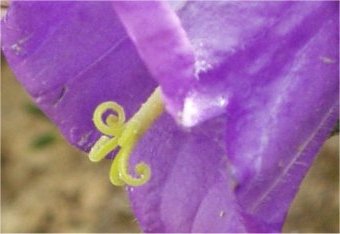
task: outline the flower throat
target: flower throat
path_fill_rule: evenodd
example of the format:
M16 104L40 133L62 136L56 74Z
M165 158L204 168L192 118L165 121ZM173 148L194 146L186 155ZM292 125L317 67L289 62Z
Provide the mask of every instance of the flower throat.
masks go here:
M89 154L89 159L94 162L98 162L107 156L111 152L117 148L120 150L113 160L111 167L109 176L112 183L117 186L129 185L132 186L139 186L144 184L151 178L151 169L146 163L142 162L138 163L135 167L135 171L137 177L130 175L128 167L130 155L138 141L146 131L161 114L164 109L163 103L161 97L161 92L159 87L158 87L130 120L125 123L125 113L123 107L117 103L110 101L99 104L94 112L93 121L97 129L103 134L93 146ZM107 111L111 111L115 114L110 114L104 119L104 115Z

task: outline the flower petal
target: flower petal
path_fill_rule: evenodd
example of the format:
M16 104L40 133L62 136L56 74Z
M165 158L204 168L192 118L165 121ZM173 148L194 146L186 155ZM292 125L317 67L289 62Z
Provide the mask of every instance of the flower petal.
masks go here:
M152 178L146 185L134 188L129 188L130 196L135 213L144 231L149 232L189 232L194 231L201 232L205 230L216 231L231 231L236 232L245 230L238 212L234 196L231 189L232 185L230 177L226 176L228 172L224 146L223 118L212 122L200 128L188 130L178 128L175 122L168 114L164 114L155 124L138 145L136 151L133 155L131 165L140 161L144 161L150 165L152 170ZM219 133L215 129L220 129ZM216 199L215 195L221 199ZM206 219L208 215L212 216Z
M297 54L310 39L314 37L325 22L332 20L336 25L338 2L228 2L194 2L188 1L177 13L192 45L196 59L195 63L196 81L191 83L183 103L183 109L176 112L182 112L182 125L192 126L210 118L220 115L233 108L235 102L245 101L251 102L254 91L258 93L263 92L260 88L256 88L281 78L280 76L290 68L293 62L292 58ZM320 52L316 58L322 57L318 62L326 61L331 62L333 67L337 67L337 56L330 58ZM332 41L332 45L325 43L331 47L337 46L336 42ZM181 83L171 85L179 87Z
M219 7L232 11L224 18L216 18L216 24L204 22L185 20L185 11L194 12L198 15L215 18L222 9L213 7L210 3L191 3L180 12L184 27L188 27L188 36L196 37L202 28L202 35L215 35L205 41L209 45L204 51L207 61L217 60L202 75L193 88L198 98L192 99L189 106L194 114L187 125L193 125L217 115L226 120L226 126L213 127L214 131L226 129L225 136L226 150L223 154L229 158L231 171L226 177L232 176L236 187L235 197L224 191L230 183L224 181L225 188L218 185L220 179L212 169L208 170L203 167L210 165L208 161L216 157L217 152L204 150L216 147L209 139L220 139L211 131L210 138L194 143L175 134L162 139L167 146L176 145L177 152L171 149L158 152L158 146L151 143L147 144L149 157L143 148L138 151L143 154L139 159L149 158L153 168L160 168L156 175L161 181L151 181L149 185L134 190L131 195L136 213L146 231L204 231L218 227L217 231L231 231L225 226L220 226L215 219L209 219L209 215L217 212L217 207L229 206L229 210L242 224L237 226L242 230L259 232L264 231L280 231L290 204L304 176L311 164L317 152L332 128L338 115L339 72L338 3L312 2L260 4L222 3ZM239 11L247 12L251 17L247 20L259 23L259 28L246 26L234 29L231 25L242 25L239 20ZM178 154L183 156L164 163L158 162L153 158L165 158L164 154L168 154L168 158ZM225 106L214 104L220 94L229 97ZM226 36L229 32L236 41L229 45L222 40L222 32ZM222 194L226 194L222 203L214 188ZM211 177L218 184L208 183L203 179ZM226 25L226 30L221 30L219 19ZM223 168L218 161L214 161L216 169ZM150 133L157 140L162 134ZM196 129L211 129L203 124ZM197 171L204 173L206 177L200 178ZM204 109L213 111L204 116ZM260 16L266 8L268 15ZM233 229L233 224L227 222L229 228ZM191 170L182 168L189 168L193 165L196 169ZM204 207L206 201L213 205ZM163 206L167 207L167 216L164 212ZM188 155L194 157L196 161L190 160ZM182 144L190 145L183 150ZM207 14L203 14L203 9L209 10ZM146 213L150 213L149 217L142 217ZM198 211L203 208L207 214ZM193 129L190 136L195 138ZM199 31L190 33L193 28ZM183 158L182 165L177 162ZM189 149L199 149L198 152ZM163 123L163 127L170 125ZM192 181L192 177L199 179ZM204 103L208 103L206 109ZM198 135L204 135L201 131Z
M29 92L35 101L43 110L58 126L67 139L73 144L87 152L99 136L92 122L92 115L97 105L104 101L114 100L122 105L127 113L127 117L131 116L147 98L156 86L138 55L133 45L115 14L110 2L13 2L6 16L2 22L2 47L7 59L17 78Z
M120 1L115 1L113 4L115 10L125 27L130 37L134 43L141 57L151 73L161 86L167 109L174 117L180 121L181 117L181 113L175 111L183 109L183 100L188 90L189 85L194 81L194 69L195 59L193 49L187 36L180 23L180 20L167 2L161 1L144 1L140 2Z
M332 129L338 117L339 73L339 65L338 12L336 4L316 6L305 20L310 21L312 17L318 20L313 20L313 24L304 23L295 29L291 36L287 36L286 41L292 45L287 46L284 53L290 54L289 63L271 62L274 68L283 67L282 71L275 76L276 80L269 83L265 86L261 84L254 84L259 93L250 96L252 101L245 100L234 106L234 115L229 120L230 125L227 131L227 141L229 145L228 156L235 166L235 172L241 184L245 184L237 190L241 204L251 213L271 222L281 223L286 215L286 210L294 196L305 174L311 165L316 154ZM271 67L266 71L269 75L274 72Z
M270 223L262 220L253 215L247 214L239 204L238 199L235 194L235 186L237 182L232 175L231 166L226 157L225 130L227 123L225 116L215 118L189 130L179 128L169 114L164 114L146 134L137 146L136 150L131 159L131 168L136 164L143 161L150 165L152 172L151 180L142 187L129 187L128 190L133 209L144 232L271 232L279 232L281 225Z

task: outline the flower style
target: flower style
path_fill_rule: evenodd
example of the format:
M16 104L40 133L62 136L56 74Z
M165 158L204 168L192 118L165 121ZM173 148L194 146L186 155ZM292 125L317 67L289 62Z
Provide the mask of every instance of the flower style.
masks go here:
M150 174L151 174L149 166L144 163L136 164L136 171L140 178L133 178L128 171L128 165L129 157L134 147L142 135L159 116L163 111L163 103L160 94L160 90L158 87L147 101L126 125L124 124L125 118L125 114L123 108L118 104L114 102L106 102L99 105L95 111L93 120L96 127L105 135L101 136L92 148L89 154L90 160L95 162L102 159L117 147L121 147L118 154L114 159L111 168L110 175L110 179L113 184L119 186L125 185L138 186L146 183L150 178ZM104 123L102 118L106 111L111 109L119 115L116 116L112 114L108 115Z
M14 2L2 22L2 48L16 76L40 107L58 126L70 143L89 153L93 161L99 160L117 146L118 153L114 151L109 157L114 157L110 179L116 184L141 185L127 187L134 212L144 232L279 232L290 204L302 180L321 145L328 135L338 116L339 45L338 2L176 2L173 10L166 2ZM157 94L156 101L163 100L166 112L161 104L144 112L142 105L159 85L162 93ZM106 113L105 104L117 114ZM133 129L139 129L135 135Z

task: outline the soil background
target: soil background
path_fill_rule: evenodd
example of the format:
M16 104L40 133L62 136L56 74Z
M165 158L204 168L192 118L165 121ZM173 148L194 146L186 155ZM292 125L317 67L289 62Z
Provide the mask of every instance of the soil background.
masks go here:
M101 162L97 164L89 162L87 156L71 146L63 139L58 130L35 106L11 73L4 60L2 60L1 69L1 132L1 232L118 232L139 232L138 224L131 211L124 189L115 187L111 185L108 178L109 162ZM283 232L339 232L339 136L333 136L326 142L306 178L289 212Z

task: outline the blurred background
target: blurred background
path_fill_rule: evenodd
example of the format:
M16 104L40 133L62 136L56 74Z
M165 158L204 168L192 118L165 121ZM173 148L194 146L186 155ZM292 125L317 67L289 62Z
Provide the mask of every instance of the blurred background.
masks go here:
M131 211L124 189L112 186L109 181L108 175L110 162L103 162L96 164L89 162L87 156L71 146L62 138L57 129L35 106L16 80L2 57L1 68L1 116L2 120L1 155L1 232L139 232L138 226ZM329 138L323 147L315 163L305 179L303 184L291 208L283 232L339 232L339 137L336 135Z

